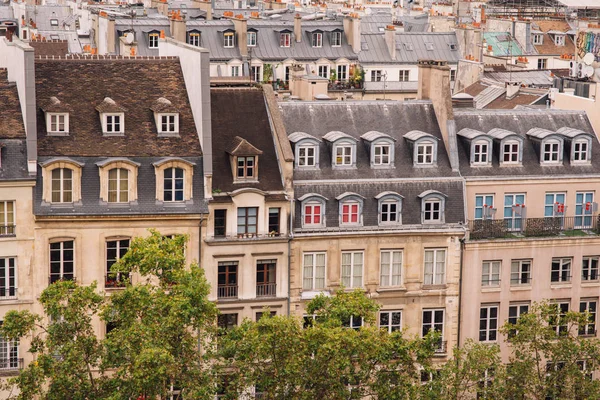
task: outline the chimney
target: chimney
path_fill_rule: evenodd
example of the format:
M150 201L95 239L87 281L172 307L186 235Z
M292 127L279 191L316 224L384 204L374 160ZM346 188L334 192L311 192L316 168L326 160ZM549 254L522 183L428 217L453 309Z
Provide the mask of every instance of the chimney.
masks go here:
M301 18L300 14L296 13L296 14L294 18L294 36L297 43L300 43L302 39L302 35Z
M394 60L396 59L396 48L395 27L392 25L388 25L385 29L385 39L388 49L390 55L393 61Z
M114 16L110 16L104 11L100 11L98 18L98 53L103 55L108 54L116 54L115 38L116 32L115 21Z
M180 11L175 12L170 12L170 29L172 37L177 40L185 43L187 38L187 31L185 17L181 15Z
M444 144L449 155L451 167L453 171L458 171L458 155L457 150L456 127L453 114L451 90L450 89L450 69L447 65L447 61L431 60L418 60L419 75L418 78L419 85L417 98L420 100L431 100L435 114L443 138Z
M514 98L518 93L520 89L520 84L517 82L506 82L506 99L510 100Z
M244 58L248 56L247 35L248 31L247 30L247 19L243 15L239 14L232 18L233 23L236 34L237 45L238 45L240 51L240 55Z
M357 13L351 13L346 17L344 18L343 23L344 32L348 43L351 46L354 53L359 53L361 48L361 36L360 19Z
M213 6L211 1L195 0L191 3L193 3L194 7L204 11L206 12L206 17L204 18L208 21L213 20Z

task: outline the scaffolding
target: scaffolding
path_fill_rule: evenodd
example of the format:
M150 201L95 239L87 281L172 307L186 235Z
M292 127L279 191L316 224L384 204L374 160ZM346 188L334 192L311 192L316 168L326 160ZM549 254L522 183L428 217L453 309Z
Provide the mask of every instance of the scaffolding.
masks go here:
M564 18L569 15L569 8L557 0L489 0L486 6L486 13L488 16L518 18L540 18L544 19L549 18Z

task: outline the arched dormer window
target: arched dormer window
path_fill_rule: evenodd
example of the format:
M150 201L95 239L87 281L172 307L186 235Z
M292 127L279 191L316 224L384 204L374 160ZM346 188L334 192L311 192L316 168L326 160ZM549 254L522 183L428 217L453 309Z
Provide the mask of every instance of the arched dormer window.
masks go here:
M82 168L85 164L65 157L61 157L48 160L39 164L42 166L43 190L43 198L45 202L54 204L67 203L75 203L81 201L81 183Z
M391 192L383 192L374 197L378 200L378 214L379 216L378 221L379 225L398 225L402 223L402 203L403 197L399 194L395 192Z
M370 131L361 136L361 138L369 143L370 153L370 164L372 168L379 168L394 167L394 139L387 134L376 131Z
M573 139L571 147L571 162L574 164L588 164L591 162L591 158L592 138L586 135L581 135Z
M125 158L109 158L95 164L99 167L100 181L100 196L101 200L109 204L118 203L127 203L137 201L137 172L140 164Z
M295 132L290 134L288 138L294 145L295 166L299 168L319 168L319 147L320 141L313 136L303 132Z
M320 228L326 226L325 209L326 211L326 202L328 199L321 195L314 193L310 193L297 198L301 203L301 208L302 228Z
M555 136L551 136L541 141L541 164L558 164L562 163L563 155L563 139Z
M501 166L505 165L510 166L522 164L523 144L523 139L517 133L499 128L494 128L488 132L488 135L499 141L499 161Z
M445 200L447 196L439 191L432 190L428 190L418 195L421 199L422 219L422 224L437 224L444 223L445 219Z
M193 200L193 176L195 163L186 160L181 158L173 157L168 157L154 163L156 179L156 200L167 202L180 202Z
M480 137L472 141L471 146L471 164L475 166L484 166L491 165L492 144L492 140L488 138L484 137Z
M437 145L438 140L434 135L420 131L414 130L405 134L404 138L408 140L412 145L413 149L413 165L417 167L422 167L435 166L437 163Z
M356 166L356 148L357 140L349 135L339 131L331 131L322 138L331 143L332 149L332 168L347 168Z
M336 197L339 202L339 226L362 226L363 222L363 210L364 198L356 193L346 192Z

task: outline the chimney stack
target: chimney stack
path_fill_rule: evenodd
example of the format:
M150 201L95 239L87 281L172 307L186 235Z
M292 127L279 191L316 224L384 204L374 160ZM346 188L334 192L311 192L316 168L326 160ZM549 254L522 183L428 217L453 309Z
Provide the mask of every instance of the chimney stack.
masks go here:
M206 17L204 18L208 21L213 20L213 6L211 1L198 0L194 0L192 3L195 7L206 12Z
M177 40L183 42L187 42L186 38L187 34L187 30L186 26L185 15L181 15L180 11L175 12L170 12L170 28L172 37Z
M294 18L294 33L295 41L299 44L302 40L302 32L301 21L301 17L299 13L296 13L295 17Z
M392 25L388 25L385 29L385 39L388 49L390 55L393 61L394 60L396 59L396 48L395 27Z
M344 18L343 23L344 32L348 43L352 48L353 52L359 54L361 47L361 35L360 18L357 13L351 13L346 17Z
M518 93L520 89L520 84L517 82L506 82L506 99L510 100L514 98Z
M247 37L248 33L247 26L247 20L242 14L238 14L231 19L233 21L234 27L236 34L237 45L238 45L240 52L241 57L247 57L248 55Z

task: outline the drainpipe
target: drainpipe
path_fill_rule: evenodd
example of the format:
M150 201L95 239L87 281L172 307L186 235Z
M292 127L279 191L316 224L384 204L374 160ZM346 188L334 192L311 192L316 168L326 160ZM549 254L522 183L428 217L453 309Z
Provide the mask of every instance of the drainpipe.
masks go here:
M459 239L460 243L460 260L459 264L460 268L459 275L459 288L458 311L458 317L457 338L457 347L460 347L461 331L462 309L462 301L463 291L462 287L463 277L463 255L465 246L466 236L466 227L465 230L465 235L463 238Z
M292 197L290 200L290 206L288 226L288 261L287 265L288 275L288 282L287 305L287 316L290 316L291 300L291 241L293 238L292 223L293 225L293 203L294 201Z
M199 228L199 240L198 259L198 263L199 267L203 268L202 263L202 224L204 220L205 220L203 216L200 217Z

